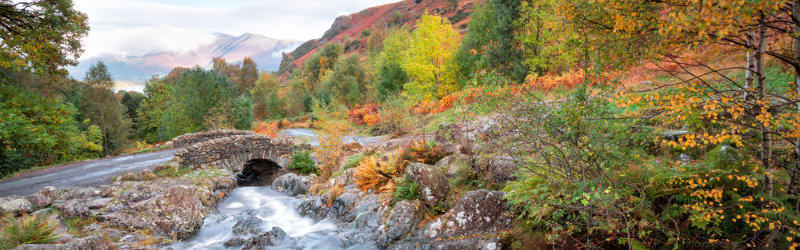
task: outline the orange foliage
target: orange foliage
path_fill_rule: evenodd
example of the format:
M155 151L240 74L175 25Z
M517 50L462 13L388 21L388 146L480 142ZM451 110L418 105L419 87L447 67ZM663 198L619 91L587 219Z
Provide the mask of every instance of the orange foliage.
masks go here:
M378 115L380 108L381 108L379 104L373 104L365 104L362 106L357 104L353 108L348 114L350 121L356 124L361 125L374 125L381 121Z
M277 137L279 129L278 126L278 122L267 123L265 122L258 122L254 127L253 131L259 134L263 134L272 137Z
M572 70L560 75L555 75L547 74L549 75L540 76L536 74L527 76L526 83L523 87L531 87L535 89L548 91L553 90L560 88L572 89L585 82L586 76L583 70L572 71Z
M355 183L358 187L360 189L364 191L377 188L382 191L388 190L389 192L394 187L390 184L392 179L391 173L393 172L390 167L390 165L385 162L381 162L376 156L372 156L366 158L359 163L356 169L355 176Z

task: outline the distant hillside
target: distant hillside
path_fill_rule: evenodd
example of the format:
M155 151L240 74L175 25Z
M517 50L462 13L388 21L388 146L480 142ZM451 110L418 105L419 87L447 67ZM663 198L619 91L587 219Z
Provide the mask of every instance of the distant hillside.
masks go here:
M374 29L377 21L383 19L388 27L399 27L403 25L415 26L417 21L426 11L430 14L436 14L449 19L455 29L463 34L466 30L474 5L484 0L460 0L458 5L455 9L448 7L447 0L423 0L418 3L414 0L405 0L400 2L373 7L348 15L341 16L336 19L329 30L325 32L321 38L307 41L291 52L284 55L280 64L281 66L278 72L282 80L286 80L293 70L302 66L303 62L319 48L326 43L331 42L342 43L345 47L345 53L362 53L366 52L367 37L362 35L362 31Z
M215 42L188 51L180 52L160 51L137 57L105 56L85 59L76 67L68 68L71 76L77 79L82 79L89 67L100 59L105 62L116 81L132 83L142 83L148 81L153 74L165 75L175 67L192 67L196 66L209 67L213 57L221 57L230 63L240 62L246 57L251 57L258 64L259 70L269 70L274 71L278 70L280 64L282 51L291 51L302 43L292 40L280 40L249 33L236 37L230 35L217 33Z

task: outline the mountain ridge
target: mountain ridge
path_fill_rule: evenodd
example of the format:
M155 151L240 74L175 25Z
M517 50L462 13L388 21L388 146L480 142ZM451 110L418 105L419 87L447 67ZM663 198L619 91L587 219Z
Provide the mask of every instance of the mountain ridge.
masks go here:
M81 80L90 66L98 61L103 61L108 67L115 81L136 84L141 84L147 81L154 75L165 75L176 67L193 67L198 66L206 68L210 66L214 57L221 57L230 63L240 62L246 57L251 57L257 63L259 70L265 70L274 71L278 70L281 58L281 52L291 50L300 45L300 41L289 39L276 39L252 33L245 33L239 36L235 36L222 33L213 33L216 37L214 42L186 51L154 51L141 56L103 55L82 60L78 66L68 68L71 77Z

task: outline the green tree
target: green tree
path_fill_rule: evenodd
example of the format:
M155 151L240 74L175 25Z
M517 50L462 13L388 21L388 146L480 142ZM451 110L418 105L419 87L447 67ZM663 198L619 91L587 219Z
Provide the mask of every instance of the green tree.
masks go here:
M114 84L113 78L106 68L104 63L101 61L90 67L84 80L84 86L81 91L79 106L80 111L84 118L90 120L90 123L99 127L103 134L103 142L104 154L108 155L116 153L128 145L131 131L132 121L125 114L128 110L121 102L121 97L116 94L110 89Z
M142 93L137 92L133 91L127 92L129 91L120 91L118 94L122 96L121 103L127 108L126 115L130 120L135 122L133 129L137 131L136 123L138 123L138 117L137 112L143 101L145 100L146 96Z
M357 104L368 102L367 76L365 71L359 62L361 56L357 54L340 57L330 71L323 79L323 90L334 97L344 101L346 104L351 106Z
M414 31L410 46L406 52L403 66L413 82L405 84L404 88L411 97L418 100L440 98L458 88L456 67L453 58L460 44L460 37L458 33L446 19L436 16L424 14L421 18L418 28Z
M155 76L145 85L144 91L146 95L146 99L141 102L140 107L137 111L137 128L139 137L150 143L172 139L167 135L163 133L162 126L162 121L168 107L168 103L172 98L172 84L168 84L169 78L161 79Z
M413 36L407 25L397 29L392 29L390 33L383 43L383 50L379 57L379 73L376 88L379 100L383 102L389 97L397 94L402 91L403 85L409 81L408 75L403 68L403 56L405 52L409 47L409 42Z
M73 115L77 112L73 106L56 98L48 98L20 89L15 86L5 83L0 83L0 176L5 176L22 169L65 161L94 158L103 150L98 135L99 128L90 125L88 133L79 131L77 123L73 120Z
M237 86L240 94L247 93L254 87L256 82L259 78L259 74L257 66L253 59L249 57L245 57L240 68L239 73Z
M88 34L89 28L86 15L73 9L73 0L48 0L18 1L2 0L0 4L0 38L4 46L0 46L0 68L10 68L15 71L34 72L40 75L46 75L55 77L68 74L66 70L61 67L78 65L77 59L83 51L80 40Z
M485 70L493 70L516 82L522 82L530 70L527 64L519 63L524 61L526 48L517 37L524 34L518 21L521 17L521 7L523 0L488 0L475 7L473 14L469 23L469 29L457 56L458 66L462 76L467 77L475 73Z

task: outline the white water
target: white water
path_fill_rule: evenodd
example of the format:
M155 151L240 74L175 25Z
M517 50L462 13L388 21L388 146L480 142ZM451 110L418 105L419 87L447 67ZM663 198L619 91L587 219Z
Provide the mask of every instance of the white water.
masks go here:
M231 230L237 221L237 217L249 213L253 213L263 221L262 228L264 232L269 232L274 226L283 229L291 238L297 238L301 249L344 249L343 244L330 233L337 228L333 223L326 221L317 222L299 215L296 209L301 201L275 191L269 187L242 187L234 190L229 197L219 204L217 208L220 214L207 216L201 229L193 236L185 240L171 245L170 247L176 250L181 249L227 249L223 244L230 239L236 237Z

